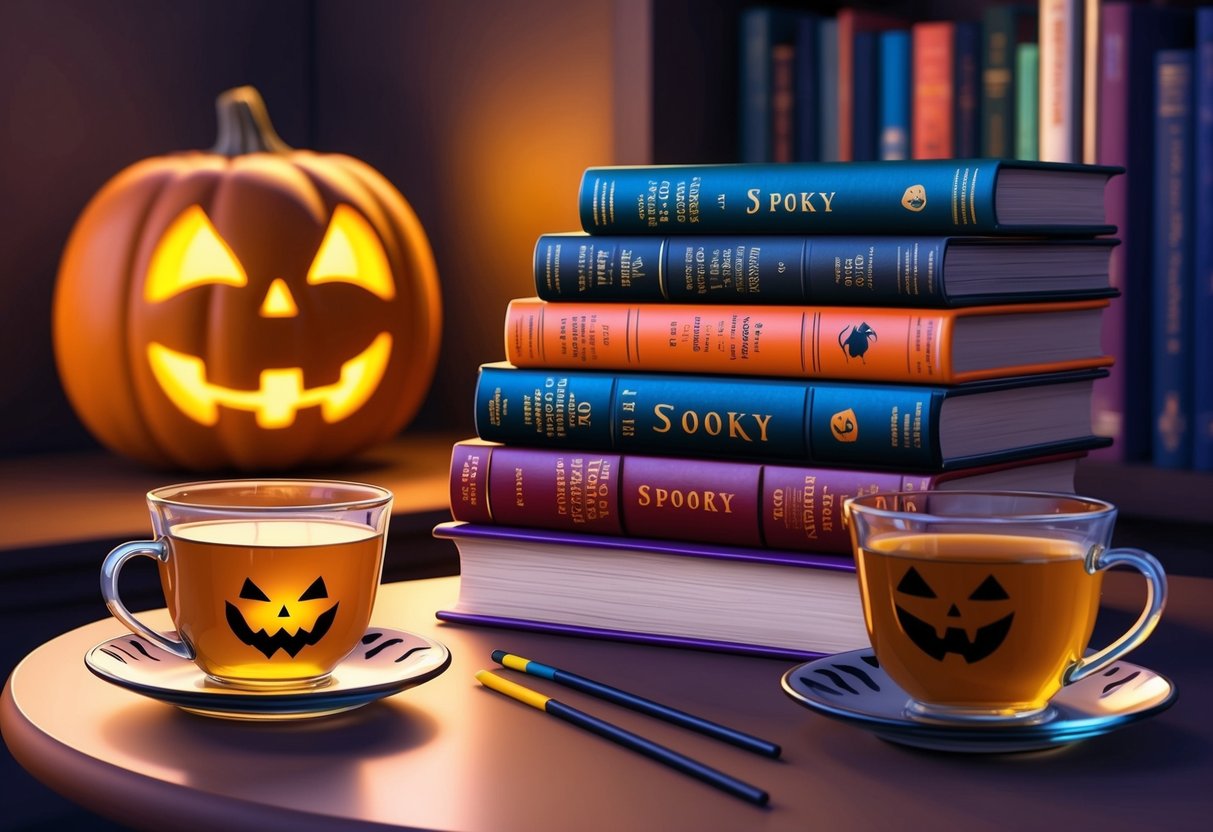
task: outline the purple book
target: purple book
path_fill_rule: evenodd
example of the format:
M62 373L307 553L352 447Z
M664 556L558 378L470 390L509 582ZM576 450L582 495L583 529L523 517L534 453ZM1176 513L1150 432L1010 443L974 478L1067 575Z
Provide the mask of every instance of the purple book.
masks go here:
M1059 454L938 474L886 472L677 457L661 457L598 451L515 447L473 439L454 444L450 475L450 501L453 519L475 523L717 543L797 551L850 553L850 538L842 522L842 503L849 497L881 492L951 488L1017 489L1072 492L1075 466L1082 453Z
M868 644L853 561L850 557L779 552L769 550L451 522L436 526L434 536L455 541L460 557L460 595L455 609L435 612L444 621L782 658L801 659L859 648Z
M1122 294L1104 311L1102 346L1116 360L1109 376L1095 382L1092 405L1093 427L1097 434L1115 439L1112 446L1092 452L1093 457L1125 461L1146 461L1150 458L1151 431L1150 397L1142 392L1150 389L1152 251L1154 134L1145 118L1154 113L1153 55L1158 49L1184 45L1191 41L1190 16L1181 10L1113 1L1102 6L1097 162L1125 167L1125 175L1110 179L1105 191L1107 223L1116 226L1122 243L1112 251L1110 267L1111 282Z

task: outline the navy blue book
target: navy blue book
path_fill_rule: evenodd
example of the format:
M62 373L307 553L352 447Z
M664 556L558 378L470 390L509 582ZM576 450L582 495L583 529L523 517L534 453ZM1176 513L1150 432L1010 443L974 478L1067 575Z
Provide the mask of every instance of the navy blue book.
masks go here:
M1109 280L1109 258L1117 243L1112 239L1042 239L1038 238L748 235L680 236L549 234L540 237L535 247L533 264L537 296L547 300L708 302L735 304L811 304L857 306L903 306L943 308L969 305L1114 297Z
M973 157L981 154L980 141L980 67L981 29L976 23L958 22L955 29L954 102L954 129L955 155L959 157Z
M1122 169L1104 166L989 159L902 160L898 161L602 167L587 168L580 183L578 204L583 231L600 234L755 233L824 234L861 233L944 234L1021 234L1062 235L1114 233L1105 220L1105 189L1108 180Z
M722 376L521 369L502 362L481 366L476 393L475 419L478 438L507 444L689 456L814 462L828 466L937 471L1097 447L1108 443L1090 433L1090 397L1093 381L1107 371L1084 370L952 385L868 384Z
M879 159L879 84L881 77L879 43L880 33L872 31L860 31L855 34L854 43L852 130L852 159L856 161L871 161Z
M820 155L821 108L819 37L820 16L811 12L800 12L797 17L794 44L794 71L795 79L794 130L795 160L800 161L819 161Z
M825 18L820 21L818 29L818 86L819 96L818 155L815 160L834 162L840 159L839 133L837 127L839 115L838 54L839 46L837 21L833 18Z
M1196 135L1195 146L1196 184L1194 220L1195 228L1195 278L1193 300L1195 319L1203 324L1194 328L1195 344L1193 355L1195 370L1194 409L1194 468L1207 471L1213 470L1213 326L1206 325L1213 320L1213 6L1197 9L1196 88Z
M910 157L911 113L911 83L912 73L910 32L904 29L893 29L880 32L879 47L880 77L878 94L880 119L879 124L879 147L878 158L882 160L904 160Z
M1188 468L1192 461L1192 365L1193 334L1192 303L1194 162L1194 54L1192 49L1160 50L1155 59L1156 94L1154 188L1154 307L1153 376L1152 395L1154 419L1153 463L1160 468Z

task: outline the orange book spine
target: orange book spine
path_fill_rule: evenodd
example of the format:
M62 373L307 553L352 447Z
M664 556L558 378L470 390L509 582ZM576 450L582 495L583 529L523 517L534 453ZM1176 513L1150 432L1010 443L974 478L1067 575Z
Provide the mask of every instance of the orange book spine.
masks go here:
M928 21L914 24L911 29L913 62L912 77L912 159L938 159L954 156L954 80L953 76L955 24L949 21Z
M506 314L506 360L518 367L598 369L876 381L954 383L979 379L1107 365L1107 357L1045 365L1028 364L957 373L952 366L951 336L956 319L961 316L1106 307L1107 301L1020 305L944 310L905 310L862 307L752 306L742 308L699 304L637 304L548 302L532 298L512 300Z

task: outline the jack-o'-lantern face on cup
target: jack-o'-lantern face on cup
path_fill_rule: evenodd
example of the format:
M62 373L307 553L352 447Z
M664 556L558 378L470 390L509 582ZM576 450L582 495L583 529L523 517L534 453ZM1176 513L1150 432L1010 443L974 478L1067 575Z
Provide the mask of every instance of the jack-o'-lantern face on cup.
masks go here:
M1070 495L1002 492L908 492L865 496L848 501L845 512L854 545L866 625L878 661L892 679L912 697L906 708L910 717L962 721L1038 720L1048 718L1047 701L1063 686L1112 663L1148 637L1161 614L1166 592L1165 575L1155 558L1137 550L1109 548L1116 509L1108 503ZM1098 612L1103 570L1118 563L1134 566L1146 576L1149 592L1145 610L1133 629L1113 646L1084 658Z
M147 495L157 539L123 544L109 553L102 567L102 591L111 612L133 631L175 654L192 660L215 681L239 687L292 687L322 685L339 662L352 651L366 631L381 574L391 493L373 486L314 480L243 480L184 484L158 489ZM117 597L117 574L127 559L141 555L157 558L166 602L180 641L149 629L127 611Z

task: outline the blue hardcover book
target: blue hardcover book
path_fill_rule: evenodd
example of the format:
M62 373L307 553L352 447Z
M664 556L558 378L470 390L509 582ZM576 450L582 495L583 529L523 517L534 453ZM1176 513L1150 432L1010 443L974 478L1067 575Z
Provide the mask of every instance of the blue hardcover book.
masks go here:
M1154 430L1153 464L1166 468L1187 468L1192 463L1192 350L1194 345L1192 311L1193 232L1193 161L1195 120L1193 110L1194 50L1178 49L1158 51L1155 61L1156 96L1154 186L1155 190L1154 255L1153 274L1154 286L1153 396Z
M772 162L773 63L772 49L775 45L791 43L794 33L794 17L787 11L761 7L743 10L740 20L740 84L740 159L745 162Z
M980 155L980 64L981 30L977 24L958 21L955 29L954 100L954 131L955 155L959 157L971 157Z
M953 385L866 384L650 373L620 373L517 368L503 362L481 366L476 393L475 420L479 438L509 444L707 457L807 461L833 466L938 471L1059 452L1090 449L1108 443L1090 434L1090 389L1103 370L1076 371Z
M1207 471L1213 470L1213 326L1208 325L1213 319L1213 6L1196 10L1196 138L1195 142L1196 188L1194 203L1195 251L1193 305L1196 319L1201 325L1194 327L1195 345L1193 357L1195 367L1194 468Z
M798 304L935 307L1112 297L1108 266L1115 239L1042 239L1038 238L748 235L671 236L627 235L543 234L537 241L533 260L536 294L546 300L706 302L728 304Z
M860 31L855 34L854 41L852 130L852 159L856 161L870 161L878 159L879 127L879 93L878 86L880 77L878 37L879 33L871 31Z
M947 234L1021 234L1064 235L1113 233L1105 220L1105 190L1108 179L1123 170L1115 167L990 159L937 159L899 161L597 167L586 169L579 188L579 209L583 231L600 234L753 233L825 234L862 233Z
M838 82L838 25L834 17L821 20L818 30L819 46L817 53L819 60L819 109L818 137L819 160L826 162L832 162L840 159L839 137L837 123L839 115Z
M821 20L820 16L811 12L802 12L797 17L795 35L794 70L795 103L794 108L795 125L794 130L795 160L811 162L820 160L820 136L821 132L819 30Z
M878 93L880 120L879 160L903 160L909 158L909 146L911 127L911 45L910 33L903 29L885 30L880 33L879 48L880 80Z

